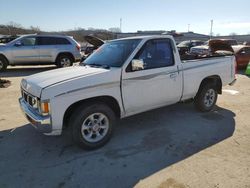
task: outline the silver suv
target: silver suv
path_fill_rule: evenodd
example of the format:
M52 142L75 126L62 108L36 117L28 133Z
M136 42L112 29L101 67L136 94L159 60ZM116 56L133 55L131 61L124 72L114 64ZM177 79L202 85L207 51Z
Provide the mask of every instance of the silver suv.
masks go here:
M81 47L73 38L74 37L59 35L39 35L34 34L30 35L25 35L18 38L6 44L0 44L0 71L4 71L8 65L38 65L55 64L59 67L63 67L72 66L73 62L80 61L81 57L80 51Z

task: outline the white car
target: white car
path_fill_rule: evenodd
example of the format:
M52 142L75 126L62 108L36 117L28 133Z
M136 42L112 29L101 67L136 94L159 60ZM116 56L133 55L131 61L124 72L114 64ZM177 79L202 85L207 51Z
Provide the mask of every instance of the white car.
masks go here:
M235 57L231 56L213 57L202 59L186 61L181 61L175 42L171 36L145 36L120 39L106 42L82 63L78 66L49 71L33 75L23 79L21 83L21 88L22 96L19 100L21 108L27 118L34 127L47 135L60 135L65 127L72 126L73 137L75 142L83 148L92 149L102 146L110 139L117 118L123 118L146 111L190 99L194 99L194 103L198 110L205 112L212 110L217 100L217 94L222 94L222 86L235 82Z

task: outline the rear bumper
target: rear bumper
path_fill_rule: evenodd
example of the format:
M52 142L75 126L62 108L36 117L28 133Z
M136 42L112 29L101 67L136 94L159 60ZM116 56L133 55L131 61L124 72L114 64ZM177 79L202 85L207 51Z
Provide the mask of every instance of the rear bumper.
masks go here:
M23 113L26 118L32 125L34 127L40 132L43 133L51 133L52 131L51 119L50 116L42 116L40 115L25 102L24 99L20 98L19 97L19 101L20 107Z
M238 79L234 79L231 83L229 83L230 86L234 85L237 80Z
M76 62L80 61L82 57L80 53L76 53L78 54L74 54L74 58L75 62Z

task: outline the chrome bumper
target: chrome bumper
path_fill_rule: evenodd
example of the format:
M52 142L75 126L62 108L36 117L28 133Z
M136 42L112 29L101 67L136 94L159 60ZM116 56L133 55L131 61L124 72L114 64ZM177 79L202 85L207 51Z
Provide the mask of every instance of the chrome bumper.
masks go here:
M50 116L42 116L35 111L25 102L23 98L19 98L19 101L21 109L27 119L33 126L34 127L40 132L44 133L48 133L52 132L52 127L51 123Z

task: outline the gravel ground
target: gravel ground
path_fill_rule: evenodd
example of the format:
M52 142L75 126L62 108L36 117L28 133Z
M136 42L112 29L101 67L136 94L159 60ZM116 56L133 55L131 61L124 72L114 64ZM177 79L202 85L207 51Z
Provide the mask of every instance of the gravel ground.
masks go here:
M7 88L0 88L0 187L88 187L115 187L160 188L204 188L208 187L215 188L250 188L250 78L242 74L238 74L238 80L234 86L228 86L224 88L223 95L219 96L216 108L213 112L205 113L196 112L192 104L178 104L155 110L138 115L119 121L113 137L109 143L102 148L94 151L84 151L73 145L71 137L69 132L65 132L62 136L54 137L45 136L37 132L26 120L22 114L17 101L20 95L19 86L22 77L42 71L53 69L55 67L12 67L4 73L0 73L0 78L11 80L11 85Z

